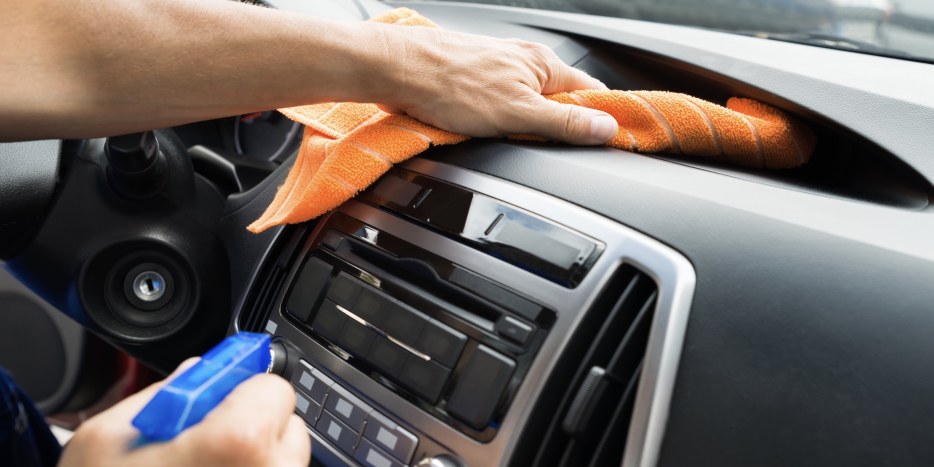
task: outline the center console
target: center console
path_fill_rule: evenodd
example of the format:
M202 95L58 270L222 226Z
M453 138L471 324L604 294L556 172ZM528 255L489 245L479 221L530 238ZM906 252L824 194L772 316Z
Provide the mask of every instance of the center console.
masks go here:
M314 440L314 460L325 465L485 465L543 463L550 454L540 446L544 442L570 460L581 452L602 449L612 456L625 451L629 465L641 465L657 451L655 435L667 404L693 286L693 272L684 257L636 232L552 197L483 175L423 159L392 170L370 189L316 222L284 232L270 255L236 321L240 329L268 332L289 350L286 373L297 391L296 413L305 421ZM602 443L612 445L584 449L573 439L593 429L620 434Z

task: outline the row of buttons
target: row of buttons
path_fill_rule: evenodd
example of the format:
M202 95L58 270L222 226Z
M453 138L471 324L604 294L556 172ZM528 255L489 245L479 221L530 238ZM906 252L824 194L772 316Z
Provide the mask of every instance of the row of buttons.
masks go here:
M395 466L407 464L411 460L418 442L417 437L371 407L302 359L291 381L296 388L296 411L308 425L343 451L365 465L384 466Z
M290 314L306 323L318 334L369 365L422 399L434 405L439 401L467 343L467 336L395 299L342 271L331 280L334 267L318 258L310 257L303 267L287 301L286 308ZM509 384L517 365L513 360L484 345L479 345L471 354L456 383L449 388L445 411L470 427L480 431L491 422L500 398ZM526 343L534 332L534 327L510 316L504 316L495 324L496 332L518 343ZM312 411L317 410L310 401L308 405ZM334 415L336 407L329 411Z
M363 359L377 368L384 374L432 404L436 403L467 342L467 336L438 321L433 319L342 272L333 281L325 299L314 316L311 326L317 333L359 358ZM369 324L368 326L349 316L350 313ZM376 331L369 326L378 328L382 333Z

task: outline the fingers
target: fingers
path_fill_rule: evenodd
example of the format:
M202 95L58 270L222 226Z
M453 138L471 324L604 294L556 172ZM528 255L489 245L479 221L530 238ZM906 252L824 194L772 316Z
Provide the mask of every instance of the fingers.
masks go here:
M581 70L567 65L555 56L554 59L557 62L550 64L554 69L549 77L548 81L544 83L542 90L542 94L548 94L585 89L606 90L609 89L605 84Z
M311 440L304 422L298 415L293 414L289 419L288 424L282 436L279 451L280 458L282 465L306 466L311 456Z
M397 107L391 105L383 104L376 104L379 109L387 113L394 114L404 114L403 110Z
M587 145L594 145L605 144L615 135L618 129L618 124L614 118L608 114L598 110L567 104L561 104L542 98L540 102L536 104L534 111L529 113L527 122L528 128L527 132L548 138L558 140L572 144Z
M280 437L286 428L295 406L295 392L285 380L275 375L263 374L254 376L237 386L204 420L201 424L204 430L236 428L274 434L276 438Z
M259 375L249 379L238 386L201 422L169 442L148 444L129 449L138 434L129 421L151 398L164 382L157 383L122 402L109 411L109 417L97 416L78 431L64 454L62 465L167 465L190 466L221 465L227 466L300 467L308 465L310 458L310 440L304 422L294 414L295 393L290 384L275 375ZM198 359L191 359L182 364L169 378L176 376L195 363ZM108 464L101 459L115 461Z
M289 451L290 460L308 452L305 446L309 444L308 439L300 439L293 433L298 429L292 420L295 400L295 394L290 384L277 376L264 374L252 377L239 385L212 411L202 421L177 437L172 444L187 456L203 460L205 464L235 466L283 466L283 450ZM287 439L298 446L287 446L282 443ZM307 465L309 457L304 457L298 465ZM301 432L306 433L302 424Z
M594 145L607 143L616 133L618 125L614 118L604 112L583 107L556 103L541 99L539 111L534 113L534 120L530 122L533 127L532 133L573 144ZM550 48L535 44L539 47L538 54L545 62L544 66L551 70L541 90L542 95L584 89L608 90L607 86L583 71L565 64Z

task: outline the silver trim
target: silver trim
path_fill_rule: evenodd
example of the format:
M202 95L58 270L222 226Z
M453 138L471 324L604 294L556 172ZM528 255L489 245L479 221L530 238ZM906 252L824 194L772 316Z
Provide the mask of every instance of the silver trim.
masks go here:
M693 268L687 260L682 257L675 259L675 276L679 278L675 283L668 303L658 302L651 330L626 444L623 462L624 467L649 467L657 464L668 416L675 381L686 332L696 279ZM668 315L662 311L667 304ZM659 279L650 273L657 283Z
M335 304L336 308L348 317L354 320L360 324L368 328L402 348L412 355L426 362L431 361L431 357L404 343L395 337L390 335L381 329L373 325L349 310L341 306Z
M631 421L622 463L623 467L651 467L657 464L684 340L697 276L690 262L678 252L640 233L601 217L600 223L610 222L645 247L648 255L644 255L628 243L620 262L633 264L656 281L659 293ZM416 158L406 164L406 168L468 187L482 193L496 197L489 189L477 188L478 183L484 186L492 180L488 177L448 165ZM620 244L611 240L598 263L615 260L614 253L620 253L610 243ZM516 203L516 198L510 197L503 199L535 212L542 213L522 203ZM515 436L501 460L510 458L509 452L515 447ZM525 380L538 381L530 373ZM474 182L475 177L482 177L487 180ZM513 185L518 190L530 190L524 187ZM592 231L583 229L588 235L593 235ZM497 183L512 183L496 179Z

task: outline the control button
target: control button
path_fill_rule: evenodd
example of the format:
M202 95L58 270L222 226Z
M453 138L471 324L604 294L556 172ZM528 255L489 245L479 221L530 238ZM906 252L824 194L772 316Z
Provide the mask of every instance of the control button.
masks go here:
M515 368L515 362L485 346L480 345L471 357L460 376L446 406L448 413L475 429L480 430L487 426Z
M526 344L534 329L532 326L510 316L504 316L495 324L495 330L498 334L519 344Z
M418 350L427 354L435 361L449 367L453 367L457 361L467 341L467 337L463 334L436 320L430 320L422 331L418 341L414 347Z
M323 237L319 242L320 245L333 251L335 251L339 248L341 243L343 242L344 236L333 230L329 230Z
M305 360L300 360L300 366L293 371L292 384L298 388L319 404L323 404L328 390L335 382L315 368L311 367Z
M381 450L365 439L361 439L354 453L354 459L365 466L372 467L402 467L404 464L395 459Z
M354 306L350 311L368 323L378 328L384 323L390 310L393 305L393 300L379 292L373 288L368 286L363 288Z
M296 412L308 425L313 427L321 412L322 406L298 390L296 393Z
M497 243L510 248L511 254L507 254L507 258L521 258L514 252L523 252L559 267L563 271L570 271L575 265L587 259L596 247L593 243L582 237L556 226L550 222L545 222L517 212L513 212L502 222L500 227L491 233L487 239L492 243Z
M542 311L542 307L490 281L462 268L455 267L449 278L451 282L469 291L473 292L509 309L532 321L536 321Z
M406 463L410 461L415 451L418 441L417 437L378 412L374 411L369 415L363 437L371 442L378 447L389 453L396 458Z
M371 192L373 195L385 201L391 202L402 207L407 207L412 201L415 196L422 190L422 186L411 182L391 174L383 177L373 188Z
M290 315L303 322L308 320L320 296L327 286L333 266L318 258L311 258L306 261L294 282L286 303L286 309Z
M326 410L338 419L346 424L355 431L362 432L364 421L372 408L342 387L338 385L333 385L325 403Z
M341 272L332 283L327 294L327 298L349 310L352 310L356 300L363 287L362 283L345 272Z
M342 330L345 323L349 318L341 311L337 307L331 300L325 299L317 313L312 324L312 328L319 334L324 337L333 342L338 342Z
M378 337L372 345L366 358L367 362L371 364L388 376L397 377L401 371L409 354L405 349L383 337Z
M472 192L447 184L436 183L426 186L431 192L410 209L404 210L406 214L449 233L458 234L463 232L474 196Z
M436 403L446 382L451 370L433 361L425 361L413 355L409 355L405 365L399 375L399 381L415 393L427 401L432 404Z
M353 319L349 317L346 321L337 342L340 346L354 355L363 358L368 354L370 348L377 336L376 332Z
M299 360L300 365L292 374L292 385L300 389L314 401L316 401L320 404L324 404L324 398L334 381L316 368L313 367L304 360Z
M410 307L398 301L393 301L393 303L388 309L386 320L380 328L388 335L410 346L414 347L419 336L427 321L427 317L416 311Z
M317 431L343 451L352 455L354 447L359 436L359 434L343 423L338 420L326 410L323 410L315 427Z

